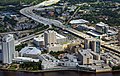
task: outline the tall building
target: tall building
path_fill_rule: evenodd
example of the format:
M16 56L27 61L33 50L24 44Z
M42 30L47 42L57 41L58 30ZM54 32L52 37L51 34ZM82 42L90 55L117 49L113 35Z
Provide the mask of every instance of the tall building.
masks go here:
M90 46L91 50L92 50L97 53L100 53L100 41L94 40L96 41L92 41Z
M53 45L57 43L56 36L56 32L52 30L49 30L44 32L44 37L45 47L48 45Z
M14 42L14 38L12 34L7 34L9 35L5 35L2 39L2 47L3 59L3 63L6 64L11 64L12 62L13 57L14 59L15 47Z
M84 48L87 49L91 49L93 51L97 53L100 53L100 50L101 44L99 40L95 40L90 38L86 39L85 38L85 43Z
M62 44L61 46L58 42L57 44L57 39L56 35L57 33L53 30L47 30L49 31L45 31L44 34L44 42L46 50L50 51L48 52L53 51L63 51L63 49Z

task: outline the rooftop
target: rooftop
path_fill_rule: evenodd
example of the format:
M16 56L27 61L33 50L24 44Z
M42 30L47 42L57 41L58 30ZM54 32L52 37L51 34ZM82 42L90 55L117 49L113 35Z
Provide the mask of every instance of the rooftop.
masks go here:
M22 49L21 50L19 53L24 54L30 54L34 55L41 54L41 51L35 47L26 47Z
M82 19L79 19L75 20L71 20L70 23L73 24L82 24L89 23L89 21Z
M82 56L91 57L92 57L91 53L89 51L92 49L81 49L83 50L79 50L79 52Z
M98 26L108 26L108 25L102 22L95 24Z
M4 41L8 41L14 38L12 34L7 34L9 35L5 35L2 40Z

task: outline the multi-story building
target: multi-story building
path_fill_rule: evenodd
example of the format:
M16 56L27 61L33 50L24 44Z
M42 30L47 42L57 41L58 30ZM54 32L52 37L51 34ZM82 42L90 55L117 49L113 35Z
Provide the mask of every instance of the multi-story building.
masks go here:
M96 31L102 34L107 34L108 32L109 26L106 24L102 22L98 23L96 25Z
M56 32L51 30L46 31L44 33L44 37L45 47L48 45L53 45L57 43L56 36Z
M12 60L15 56L15 51L14 38L12 34L7 34L9 35L5 35L2 39L2 47L3 59L3 63L6 64L11 64L12 62Z
M57 42L56 32L52 30L47 30L49 31L45 31L44 34L44 42L46 50L50 51L48 52L53 51L63 51L63 49L62 45L61 45L58 43Z
M85 38L85 42L84 45L85 43L84 48L86 49L90 49L95 52L98 53L100 53L100 49L101 45L100 41L96 39L87 38L86 40Z
M38 46L42 47L43 46L45 45L45 41L43 40L45 40L43 35L39 35L39 36L34 38L34 40L33 40L35 45ZM56 31L56 37L57 43L62 44L63 44L68 41L67 37L63 36L64 35L58 34Z
M82 49L81 51L80 49L77 55L78 57L79 62L80 60L80 64L87 64L85 65L93 64L93 55L87 50L89 49Z

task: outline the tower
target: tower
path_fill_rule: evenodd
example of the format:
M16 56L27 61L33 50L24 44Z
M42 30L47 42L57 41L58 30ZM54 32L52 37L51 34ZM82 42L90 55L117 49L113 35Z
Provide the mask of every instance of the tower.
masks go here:
M3 63L6 64L11 64L12 62L13 57L14 58L15 47L14 42L14 38L12 34L7 34L9 35L5 35L2 39L2 47L3 59Z
M99 40L95 40L90 38L86 39L85 40L85 45L84 43L85 49L90 49L95 52L98 53L100 53L100 49L101 45Z
M44 36L45 48L47 45L51 45L49 46L56 44L57 43L56 36L56 32L51 30L46 31L44 32Z

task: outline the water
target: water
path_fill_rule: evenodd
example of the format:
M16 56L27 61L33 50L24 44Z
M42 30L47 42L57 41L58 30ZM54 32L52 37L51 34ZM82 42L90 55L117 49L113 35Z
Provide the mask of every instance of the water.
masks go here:
M96 74L92 73L78 72L80 73L76 72L72 71L73 72L69 71L64 71L56 72L52 72L38 73L33 73L19 72L5 71L0 71L0 76L120 76L120 72L112 73L104 73Z

